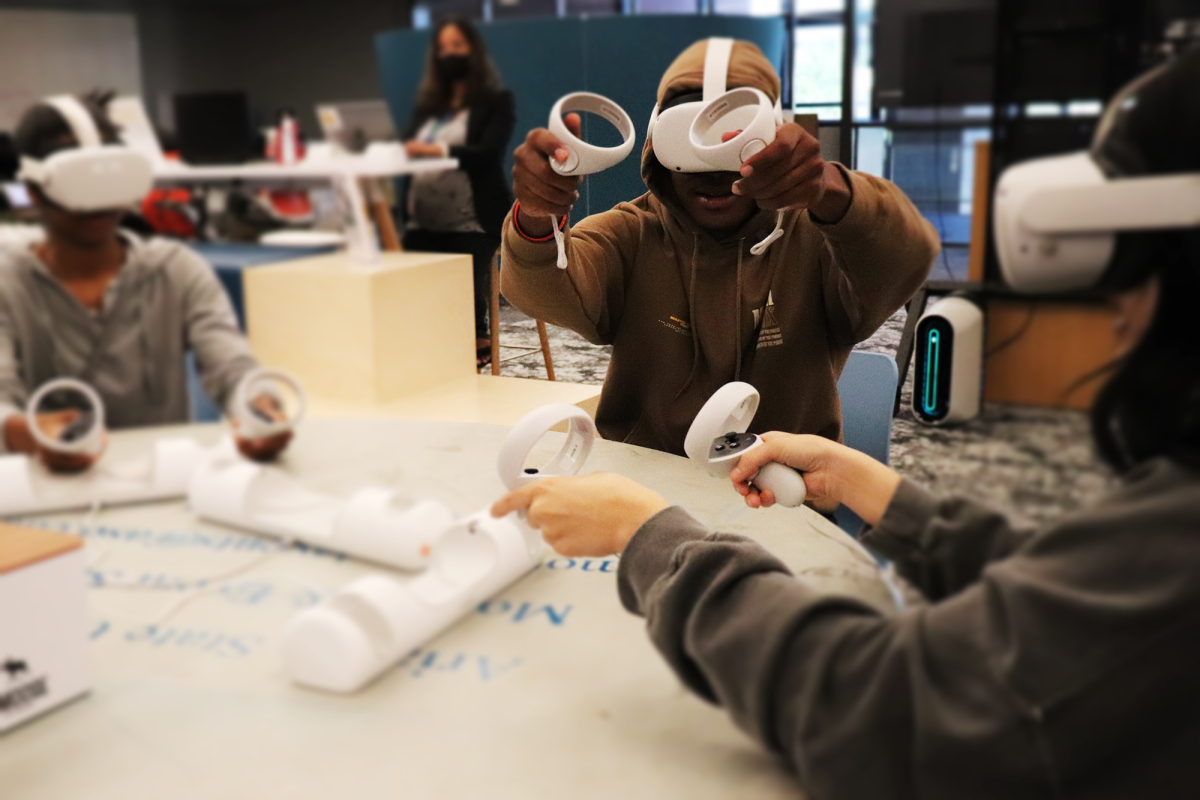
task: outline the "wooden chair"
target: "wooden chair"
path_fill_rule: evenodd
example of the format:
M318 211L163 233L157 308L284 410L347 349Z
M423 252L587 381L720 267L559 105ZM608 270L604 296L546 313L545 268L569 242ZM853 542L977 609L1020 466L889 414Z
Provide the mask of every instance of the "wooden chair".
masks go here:
M501 348L499 334L500 310L500 254L498 250L492 261L490 310L491 346L492 353L491 366L492 375L499 376L501 363L521 358L536 353L538 349L528 349L503 359L499 357ZM549 381L556 381L546 326L542 320L535 320L540 342L540 347Z

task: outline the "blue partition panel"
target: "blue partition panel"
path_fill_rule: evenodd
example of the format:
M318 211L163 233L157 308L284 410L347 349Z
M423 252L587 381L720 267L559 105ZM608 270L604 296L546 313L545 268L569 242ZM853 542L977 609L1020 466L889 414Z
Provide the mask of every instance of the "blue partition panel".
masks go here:
M481 27L505 84L515 92L518 118L505 170L511 169L511 153L533 127L545 127L550 109L558 98L571 91L586 90L606 95L624 107L634 121L637 137L634 153L619 166L587 179L576 213L579 217L606 210L619 202L635 198L647 191L640 177L640 155L661 75L679 52L698 39L718 35L753 40L779 69L783 62L786 33L782 19L717 16L638 16L504 21ZM403 129L411 118L432 32L404 30L381 33L375 38L385 96L398 126ZM585 130L585 139L607 145L603 131Z

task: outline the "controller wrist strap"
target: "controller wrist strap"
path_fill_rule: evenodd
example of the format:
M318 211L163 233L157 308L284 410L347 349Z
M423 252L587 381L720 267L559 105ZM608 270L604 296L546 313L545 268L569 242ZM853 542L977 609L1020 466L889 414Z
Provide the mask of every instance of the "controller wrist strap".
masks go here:
M752 255L760 255L765 252L769 246L784 235L783 223L785 210L781 208L777 213L775 228L767 237L752 247L750 251Z

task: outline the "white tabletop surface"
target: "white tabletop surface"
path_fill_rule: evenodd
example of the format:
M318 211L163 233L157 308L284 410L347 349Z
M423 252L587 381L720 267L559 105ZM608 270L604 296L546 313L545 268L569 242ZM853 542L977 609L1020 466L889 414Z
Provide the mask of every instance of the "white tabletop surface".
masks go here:
M735 728L725 714L686 692L650 645L642 621L621 609L615 590L616 559L567 559L548 552L543 565L355 696L336 696L291 685L277 653L283 627L296 612L357 577L381 568L316 552L295 549L266 556L278 546L264 538L196 521L180 502L100 510L89 526L86 514L53 515L37 522L84 533L94 581L157 583L204 578L254 564L154 623L181 595L180 591L94 587L89 594L95 687L92 694L0 736L0 796L7 800L250 798L774 798L800 795L780 762ZM415 498L431 497L466 515L504 493L493 464L506 428L477 424L366 420L307 422L281 464L313 488L344 494L371 482L396 486ZM773 549L806 580L831 591L853 593L883 608L889 603L868 556L835 527L807 509L750 511L725 481L709 478L683 458L610 442L599 442L583 472L612 470L646 483L720 530L750 534ZM114 434L108 457L118 460L141 453L162 430ZM530 462L556 452L562 434L548 434ZM212 425L183 432L213 442L221 431Z

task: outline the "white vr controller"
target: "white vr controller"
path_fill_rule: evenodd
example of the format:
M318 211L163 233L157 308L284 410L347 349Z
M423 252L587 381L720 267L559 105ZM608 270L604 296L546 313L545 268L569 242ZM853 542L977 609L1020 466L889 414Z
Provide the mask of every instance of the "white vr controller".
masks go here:
M706 402L689 428L684 447L689 459L701 465L714 477L727 477L738 464L744 454L762 445L761 437L746 432L758 408L760 396L755 387L743 382L733 382L722 387ZM806 486L801 473L783 464L771 462L762 466L752 481L758 489L771 491L778 503L785 507L797 507L803 503L807 496Z
M556 102L550 114L549 129L568 152L568 158L563 163L550 158L551 167L560 174L584 176L602 171L618 164L630 154L635 142L635 132L631 118L619 105L604 96L588 92L576 92L564 96ZM622 144L614 147L600 147L586 143L573 134L566 126L563 115L575 111L586 111L602 116L614 125L623 138Z
M271 437L292 430L304 416L307 403L306 395L297 379L285 371L274 369L258 368L245 375L236 388L232 408L239 435L247 439L258 439ZM274 389L275 384L283 384L296 396L298 407L289 416L278 418L265 409L256 404L263 396L278 401L278 396Z
M462 520L440 534L433 545L429 569L419 577L403 583L385 575L371 574L351 583L322 604L299 613L284 632L283 657L292 679L300 684L328 691L345 693L357 691L400 660L472 612L479 604L507 588L539 563L543 547L541 535L515 514L496 520L486 508ZM563 403L536 409L513 428L500 448L498 467L502 481L511 489L549 475L573 475L583 466L596 436L594 424L581 409ZM545 467L529 471L523 465L538 440L562 421L570 424L566 443Z
M26 420L31 434L41 448L66 455L98 456L105 448L105 409L102 399L90 385L74 378L59 378L47 382L37 389L27 405ZM49 436L39 423L38 416L49 411L60 411L65 409L46 409L42 408L53 394L66 392L78 393L86 402L88 409L66 409L77 411L77 417L69 423L54 437Z
M512 490L545 477L575 475L589 457L597 435L595 424L585 411L577 406L561 403L541 407L529 413L512 428L502 444L497 460L497 467L500 478L507 488ZM542 468L527 468L525 463L535 444L548 432L561 423L567 423L569 427L566 440L556 455Z
M777 125L777 114L773 102L759 89L746 87L728 91L704 106L696 116L689 129L688 137L692 152L701 160L717 170L735 172L741 169L742 164L774 141ZM734 124L743 126L738 134L726 142L721 142L722 136L731 129L731 119L738 120ZM747 110L753 110L753 116L746 122Z

